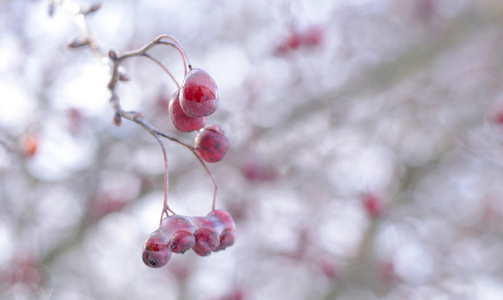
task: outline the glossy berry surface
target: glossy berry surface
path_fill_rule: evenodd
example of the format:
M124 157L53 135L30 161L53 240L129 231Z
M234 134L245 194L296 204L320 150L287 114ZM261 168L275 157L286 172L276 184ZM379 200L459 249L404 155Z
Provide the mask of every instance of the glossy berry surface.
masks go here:
M218 90L216 83L208 73L202 69L194 68L188 72L182 84L180 91L180 105L185 114L191 117L196 118L207 116L215 112L219 105Z
M183 253L191 248L195 245L195 238L194 233L197 229L193 223L190 217L183 216L179 215L172 215L162 220L161 224L160 229L170 240L170 245L172 252L177 253Z
M234 221L231 215L227 211L223 210L212 210L206 217L214 223L214 227L219 229L220 233L219 240L220 238L219 245L212 251L217 251L222 250L229 246L233 245L236 237L236 229Z
M184 113L180 105L179 97L180 93L180 90L177 90L172 96L170 100L168 109L171 121L176 129L183 132L198 130L202 128L206 125L207 120L207 116L196 118L191 117Z
M195 235L196 241L195 246L191 249L193 249L195 253L201 256L206 256L210 254L212 250L214 250L219 244L219 237L218 233L214 230L210 228L201 228L196 231Z
M199 155L200 155L202 159L208 162L217 162L223 159L229 147L229 141L223 130L220 126L216 125L209 125L202 129L198 134L195 139L195 146Z
M194 225L191 217L188 217L180 215L172 215L163 219L161 223L160 229L167 235L171 237L175 233L181 231L185 231L193 234L197 228Z
M170 247L169 238L160 231L156 230L148 237L145 243L143 252L142 257L144 263L148 266L154 268L158 268L163 266L167 264L170 259L172 251Z
M177 253L183 253L188 250L194 246L195 246L196 239L193 233L192 233L185 231L181 231L177 232L172 236L170 245L172 252Z
M228 228L226 228L220 235L220 240L219 245L212 251L218 251L223 250L228 247L233 245L235 241L236 235L236 231Z
M195 217L195 223L198 229L195 233L196 242L193 248L195 253L201 256L206 256L210 254L219 244L220 239L219 234L216 229L213 221L208 218L204 217Z
M216 209L211 211L207 214L207 218L214 219L216 219L222 222L227 223L233 223L233 221L232 217L227 211L220 209Z

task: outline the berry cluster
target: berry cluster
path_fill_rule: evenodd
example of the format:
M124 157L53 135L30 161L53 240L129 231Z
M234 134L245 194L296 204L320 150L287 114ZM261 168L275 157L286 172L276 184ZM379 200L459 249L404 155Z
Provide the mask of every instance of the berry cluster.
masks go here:
M200 130L195 140L195 148L202 159L208 162L217 162L223 159L229 147L229 141L222 128L217 125L212 125L206 126L208 116L215 112L219 104L218 89L216 84L212 77L204 70L192 67L186 75L181 87L172 96L169 103L169 114L175 128L183 132Z
M226 211L215 209L218 186L214 177L205 162L217 162L223 159L229 147L229 141L222 128L217 125L206 125L208 117L217 110L219 104L218 89L214 80L205 70L193 68L183 47L175 38L169 35L161 35L140 49L128 52L122 55L114 50L109 50L109 57L113 63L112 77L108 86L112 94L111 102L115 110L114 123L120 127L122 117L139 124L155 137L160 144L164 160L164 199L159 228L148 237L145 243L142 256L144 263L148 266L156 268L166 265L170 258L172 253L183 253L192 248L197 255L205 256L214 251L222 250L234 243L236 232L234 220ZM165 72L171 77L178 87L177 91L171 96L168 106L169 116L175 128L181 132L199 131L195 138L195 145L191 146L174 137L168 135L149 124L141 113L122 110L117 90L117 84L121 79L120 65L124 60L135 56L143 56L149 58L162 67ZM162 136L191 150L196 156L214 183L212 210L204 217L192 217L177 215L168 205L169 174L166 148L161 140ZM176 80L168 69L158 60L146 52L157 45L163 45L172 46L181 54L184 66L185 76L181 86Z
M150 235L145 242L142 256L145 264L150 267L157 268L167 265L172 253L183 253L191 248L200 256L206 256L213 252L225 249L227 247L233 245L236 237L236 229L234 221L229 213L224 210L213 210L204 217L192 217L177 215L172 215L163 219L159 228Z

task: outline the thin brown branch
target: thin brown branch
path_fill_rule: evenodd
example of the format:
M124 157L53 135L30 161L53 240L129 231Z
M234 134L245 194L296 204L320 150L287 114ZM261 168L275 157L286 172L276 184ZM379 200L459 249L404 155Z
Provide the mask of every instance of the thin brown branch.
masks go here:
M180 86L178 82L174 77L170 71L158 60L146 53L142 55L148 58L153 61L167 73L174 82L176 85L179 90L180 88Z
M114 51L109 51L109 56L112 60L112 75L108 87L110 90L112 95L110 101L115 111L116 115L127 119L138 124L144 128L155 137L162 136L191 150L210 177L214 185L214 190L212 202L212 210L214 210L216 206L216 200L218 188L218 185L214 176L197 152L195 148L181 141L175 137L169 135L156 128L145 120L140 113L132 111L126 111L122 109L119 96L117 91L117 87L120 77L119 67L126 59L139 56L144 56L153 59L147 52L150 49L157 44L160 39L167 36L163 35L158 37L143 47L137 50L130 51L121 55ZM173 213L169 208L167 201L167 195L165 195L165 202L163 212L169 211ZM160 65L162 65L160 62L154 59L154 61ZM166 165L166 173L167 171L167 163ZM164 192L167 193L167 188Z
M212 209L215 209L218 186L216 181L212 173L197 152L195 148L181 141L175 137L169 135L156 128L145 120L141 113L132 111L126 111L121 107L120 100L117 90L118 81L127 79L121 68L121 64L129 58L141 56L147 57L161 67L171 78L180 89L180 86L170 71L158 60L146 53L151 49L157 45L166 45L174 47L181 55L184 65L185 75L192 67L185 50L178 40L170 35L164 34L157 37L139 49L126 52L121 54L113 50L108 51L108 56L103 52L96 38L90 29L87 19L87 15L99 9L101 5L94 5L87 9L83 9L80 5L70 0L47 0L51 7L57 6L61 7L72 16L80 31L80 37L70 44L70 48L84 47L88 47L98 59L107 69L110 73L111 77L108 86L111 93L111 97L110 101L115 113L114 123L120 127L122 117L141 126L156 138L160 145L162 150L165 164L165 189L164 204L161 219L168 211L175 214L168 206L168 165L166 149L160 138L161 136L179 144L189 149L196 157L210 177L214 185L214 190L212 204Z

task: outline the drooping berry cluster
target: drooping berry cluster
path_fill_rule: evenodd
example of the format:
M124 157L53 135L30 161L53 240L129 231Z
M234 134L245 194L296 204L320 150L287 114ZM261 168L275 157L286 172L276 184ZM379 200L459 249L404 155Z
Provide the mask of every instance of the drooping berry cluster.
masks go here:
M218 88L212 77L204 70L196 68L191 68L187 74L180 88L172 96L169 103L169 114L175 128L183 132L198 130L200 131L195 140L195 147L202 159L208 162L217 162L223 159L229 147L229 141L222 128L217 125L212 125L206 126L208 116L215 112L219 106Z
M192 248L197 255L206 256L213 252L219 251L234 244L236 236L236 229L234 221L229 213L224 210L213 210L204 217L193 217L177 215L172 215L163 219L159 228L150 235L145 242L142 256L145 264L150 267L154 268L158 268L167 264L171 257L171 253L183 253Z
M175 38L169 35L161 35L139 50L130 51L122 55L118 51L109 50L109 58L113 61L111 81L108 86L112 94L111 102L115 110L114 123L120 127L122 117L139 124L155 137L160 144L164 160L164 199L159 228L152 233L145 242L142 256L144 263L148 266L157 268L166 265L170 258L172 253L183 253L192 248L197 255L206 256L213 251L219 251L233 244L236 236L236 229L232 217L224 210L215 210L218 186L214 177L205 162L217 162L223 159L229 147L229 141L222 128L217 125L206 125L208 116L215 112L219 105L218 88L212 77L202 69L193 68L183 47ZM189 145L175 137L169 135L149 124L141 113L133 111L126 111L122 109L116 86L121 79L119 67L124 60L135 56L143 56L149 58L162 67L165 72L171 77L178 87L177 91L171 96L168 106L169 116L175 128L183 132L198 130L194 146ZM212 210L204 217L191 217L178 215L168 206L169 175L167 153L162 137L182 145L191 150L196 156L214 183L214 189L212 203ZM185 72L185 78L180 86L171 73L161 62L146 52L157 45L163 45L172 46L181 54Z

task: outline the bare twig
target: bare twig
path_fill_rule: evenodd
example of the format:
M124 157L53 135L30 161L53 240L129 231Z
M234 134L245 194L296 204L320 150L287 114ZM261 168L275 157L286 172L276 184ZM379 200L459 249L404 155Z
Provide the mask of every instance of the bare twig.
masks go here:
M214 192L212 202L212 210L214 210L216 206L216 200L218 188L218 185L213 175L205 163L199 155L195 148L183 142L178 139L163 132L153 126L149 123L137 112L123 110L121 106L117 90L117 86L119 81L119 68L122 62L129 58L134 57L143 56L154 59L146 52L156 45L161 43L159 41L163 38L170 37L167 35L161 35L143 47L137 50L130 51L121 55L114 51L109 51L109 56L112 60L112 72L110 81L108 85L112 95L110 101L117 115L127 119L138 124L147 130L151 134L158 139L158 136L162 136L191 150L210 177L214 185ZM167 158L165 158L166 168L166 182L164 206L161 216L168 211L173 212L169 207L167 199L168 189L167 162ZM167 72L167 70L157 59L153 60L164 68ZM190 63L187 67L191 68ZM165 151L163 147L163 152L165 155ZM184 49L180 47L176 49ZM172 75L168 70L168 74Z
M170 71L158 60L146 53L142 55L148 58L153 61L165 71L171 78L177 86L178 89L180 89L180 86L178 82L174 77Z
M143 56L153 61L162 68L175 83L179 89L181 87L170 71L158 60L147 53L151 49L157 45L166 45L174 47L181 55L184 65L185 74L192 69L191 65L185 50L176 38L166 34L160 35L141 48L136 50L126 52L121 54L111 49L106 56L102 51L97 40L91 31L86 17L90 13L94 12L100 8L100 5L92 5L88 9L84 9L76 3L71 0L48 0L51 7L57 6L61 7L72 15L80 30L80 37L68 45L72 48L83 47L88 47L105 67L111 76L108 86L111 93L110 101L114 110L114 123L119 127L122 122L122 117L139 125L149 132L159 143L162 149L165 167L165 183L163 209L161 215L161 221L164 215L168 216L168 212L175 214L168 206L168 192L169 182L167 153L160 136L177 143L189 149L196 157L210 177L214 185L214 190L212 202L212 209L215 210L218 187L215 178L194 147L187 144L178 139L163 132L146 121L141 113L133 111L125 111L121 106L117 88L119 81L127 81L128 77L124 73L121 66L123 62L129 58Z

